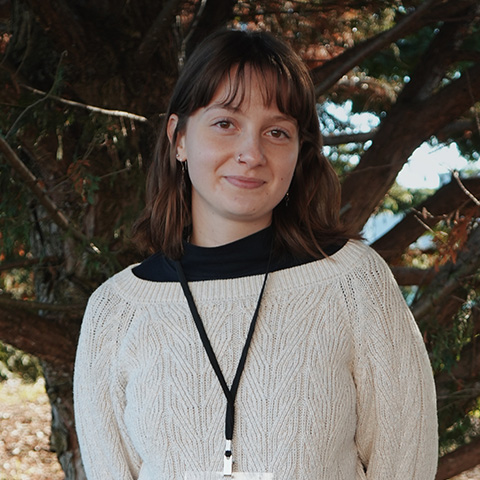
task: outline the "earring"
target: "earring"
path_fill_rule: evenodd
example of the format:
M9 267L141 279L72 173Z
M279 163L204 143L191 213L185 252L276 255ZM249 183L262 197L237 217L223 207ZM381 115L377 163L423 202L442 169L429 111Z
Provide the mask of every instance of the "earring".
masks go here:
M288 207L289 205L290 198L289 191L286 192L288 193L286 193L284 198L285 202L285 206Z

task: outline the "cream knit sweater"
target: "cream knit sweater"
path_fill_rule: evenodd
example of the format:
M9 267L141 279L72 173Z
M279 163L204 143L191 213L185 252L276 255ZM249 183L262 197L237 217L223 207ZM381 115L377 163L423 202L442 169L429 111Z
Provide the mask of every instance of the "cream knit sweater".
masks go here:
M357 241L352 241L329 258L269 274L258 322L237 397L235 433L233 438L234 472L273 472L275 480L433 480L436 471L437 443L434 382L422 338L387 266L373 250ZM77 355L74 384L76 425L88 480L184 480L186 472L217 472L223 469L225 397L204 350L179 283L152 282L138 279L128 267L103 284L91 297L85 315ZM228 384L233 378L264 276L253 276L233 279L192 282L189 286Z

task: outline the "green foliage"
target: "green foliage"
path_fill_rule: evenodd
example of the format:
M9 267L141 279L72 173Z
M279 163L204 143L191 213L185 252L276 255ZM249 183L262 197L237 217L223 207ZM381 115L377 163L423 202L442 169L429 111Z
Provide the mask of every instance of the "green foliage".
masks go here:
M456 144L461 155L469 161L474 162L480 160L480 131L475 131L469 130L465 132L463 137L456 139Z
M439 442L440 448L440 456L450 452L463 445L471 439L479 436L480 432L478 414L478 404L476 409L471 411L466 415L460 416L458 421L449 428L440 432Z
M17 0L12 2L12 14L10 18L9 30L14 33L8 46L6 57L13 63L21 66L22 73L25 78L35 77L37 88L48 90L50 89L54 80L56 70L61 57L61 53L57 51L56 47L51 40L44 32L40 25L36 20L34 15L25 2L21 0Z
M33 383L42 375L42 369L38 359L0 341L0 381L5 380L13 376L19 376L24 382Z
M29 191L25 186L13 173L10 167L4 164L0 163L0 261L9 260L17 258L19 250L26 252L30 250L31 219L28 207L30 200Z
M410 189L402 186L395 182L379 207L376 213L389 212L393 214L400 214L408 212L411 209L421 204L434 193L434 189Z
M368 58L361 64L360 68L368 75L377 78L385 78L390 81L403 83L408 75L410 75L417 64L421 56L426 50L428 46L437 32L436 27L428 26L420 30L413 35L403 38L391 44L389 48L381 51L375 55Z
M471 342L474 331L472 308L476 306L477 302L472 299L463 305L456 317L451 328L447 329L438 329L437 331L429 333L432 346L431 353L431 362L435 373L438 374L444 371L450 372L459 360L463 348Z
M464 393L472 387L476 389L474 377L471 385L464 384L464 381L455 378L454 370L459 362L473 343L478 342L478 335L475 324L475 312L480 306L480 293L473 288L469 293L466 300L456 316L452 328L439 328L428 333L431 345L430 358L435 375L446 374L451 375L451 380L448 392L445 390L448 385L443 384L442 397L438 412L440 425L447 428L440 428L440 450L442 454L452 450L465 443L471 438L480 435L479 408L479 399L469 401L469 395Z
M30 298L34 295L33 280L33 276L30 270L22 268L14 268L5 272L0 272L0 293L6 292L15 299L21 299ZM25 258L20 254L16 259L16 260ZM21 251L17 253L21 254L25 252Z

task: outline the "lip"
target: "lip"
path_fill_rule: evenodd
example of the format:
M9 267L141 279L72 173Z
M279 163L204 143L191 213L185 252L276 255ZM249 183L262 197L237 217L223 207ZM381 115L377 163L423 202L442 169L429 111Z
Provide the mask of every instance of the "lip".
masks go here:
M231 184L237 187L247 189L253 189L258 188L265 184L266 181L256 178L232 175L234 176L225 176L225 179Z

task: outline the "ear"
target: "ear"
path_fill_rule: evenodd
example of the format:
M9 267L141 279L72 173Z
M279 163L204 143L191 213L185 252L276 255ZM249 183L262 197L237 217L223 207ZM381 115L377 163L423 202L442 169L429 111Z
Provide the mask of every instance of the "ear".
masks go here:
M184 133L177 131L178 123L179 120L177 114L172 114L169 118L167 124L167 135L171 145L171 148L176 149L178 154L182 157L185 157L184 152L185 147L184 143L185 143Z
M167 135L171 145L174 139L175 133L178 123L178 117L176 114L172 114L169 118L167 124Z

